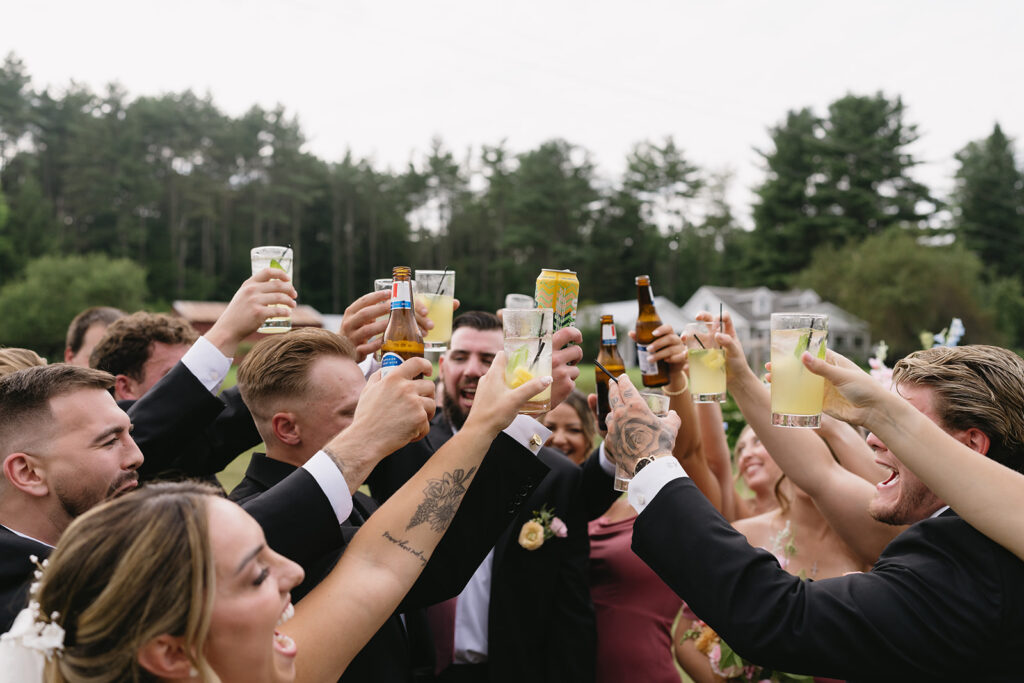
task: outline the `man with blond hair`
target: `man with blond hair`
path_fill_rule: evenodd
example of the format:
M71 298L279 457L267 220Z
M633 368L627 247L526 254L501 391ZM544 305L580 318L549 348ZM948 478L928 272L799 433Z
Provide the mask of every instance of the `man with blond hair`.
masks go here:
M335 433L347 433L355 415L366 411L359 401L365 380L356 362L356 349L348 340L324 329L304 328L261 341L249 352L237 371L239 387L266 445L266 454L254 454L242 482L231 493L230 498L242 503L254 501L319 451ZM404 621L395 615L380 630L347 669L342 681L408 681L416 669L430 670L432 661L409 650L409 642L423 642L414 632L426 630L425 617L416 609L457 595L513 517L521 500L546 473L546 467L510 437L502 434L492 447L437 549L430 558L421 577L403 603ZM307 570L305 582L292 591L293 599L299 600L327 574L351 537L376 508L374 500L359 492L353 494L353 513L342 527L343 540ZM359 486L377 462L351 462L343 474L350 486ZM400 370L413 363L429 374L429 365L421 358L405 362ZM420 379L426 393L433 395L430 379ZM304 528L295 528L294 535L304 536ZM310 544L320 543L319 539L308 538Z

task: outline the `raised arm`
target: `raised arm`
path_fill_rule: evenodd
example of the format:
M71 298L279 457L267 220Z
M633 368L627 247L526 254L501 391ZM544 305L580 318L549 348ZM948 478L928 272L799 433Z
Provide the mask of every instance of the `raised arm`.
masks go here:
M955 439L897 394L886 390L857 366L839 354L830 351L825 361L803 354L805 367L827 379L825 409L836 417L868 428L940 498L948 504L968 523L1024 560L1024 476L998 463Z
M824 413L821 423L821 427L818 431L818 435L827 445L834 456L844 468L856 474L873 485L886 476L876 464L871 449L867 444L864 438L857 429L848 423Z
M720 403L704 403L696 406L698 426L702 436L701 443L704 461L717 482L721 498L721 504L716 507L729 522L748 517L752 514L746 502L736 493L730 453L723 424L723 418Z
M418 473L368 519L330 575L297 606L296 616L282 628L297 642L302 655L297 661L297 681L334 681L411 588L447 528L493 439L511 422L520 406L550 383L550 378L536 378L512 391L504 387L505 354L499 353L487 374L480 380L474 405L464 427L428 460Z
M833 458L827 446L812 430L779 427L771 425L770 391L748 366L730 318L727 313L724 317L724 333L718 334L718 340L726 353L728 387L742 413L772 457L793 483L811 496L831 526L865 563L873 564L883 549L902 529L875 521L868 512L868 505L874 494L874 487L865 480L840 466ZM698 319L711 320L710 313L700 313Z

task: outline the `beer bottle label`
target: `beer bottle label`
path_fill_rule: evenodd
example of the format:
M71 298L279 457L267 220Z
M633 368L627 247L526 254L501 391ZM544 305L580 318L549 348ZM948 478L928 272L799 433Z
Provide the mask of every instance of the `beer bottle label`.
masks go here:
M412 304L411 283L408 281L393 281L392 287L391 309L412 309Z
M614 324L603 324L601 327L601 331L602 345L617 345L617 336L615 326Z
M658 371L657 362L650 359L651 354L648 350L647 345L637 344L637 358L639 367L642 375L657 375Z
M388 375L390 371L402 364L403 360L399 354L392 352L388 352L383 354L381 361L381 377L382 379Z

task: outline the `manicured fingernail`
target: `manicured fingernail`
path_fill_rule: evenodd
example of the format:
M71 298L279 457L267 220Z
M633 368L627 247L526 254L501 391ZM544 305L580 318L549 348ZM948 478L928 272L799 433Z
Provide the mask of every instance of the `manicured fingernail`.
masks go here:
M551 376L545 376L541 378L542 382L542 384L546 386L552 384L553 382L553 377Z

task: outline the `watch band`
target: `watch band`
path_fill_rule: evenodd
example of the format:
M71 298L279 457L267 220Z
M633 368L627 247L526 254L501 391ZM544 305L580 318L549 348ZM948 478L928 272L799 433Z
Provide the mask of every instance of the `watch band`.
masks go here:
M635 462L633 473L634 478L644 467L660 458L667 456L672 454L665 452L660 453L656 453L652 455L642 457Z

